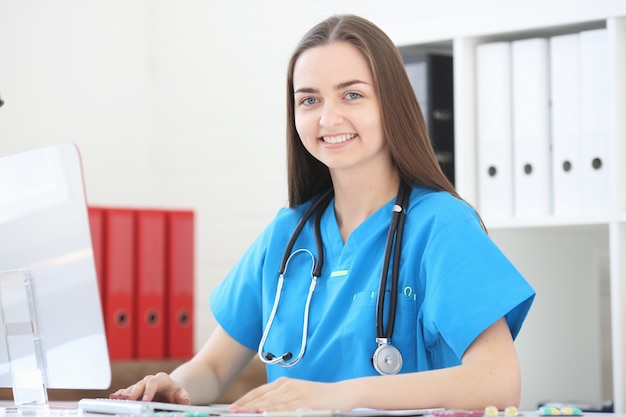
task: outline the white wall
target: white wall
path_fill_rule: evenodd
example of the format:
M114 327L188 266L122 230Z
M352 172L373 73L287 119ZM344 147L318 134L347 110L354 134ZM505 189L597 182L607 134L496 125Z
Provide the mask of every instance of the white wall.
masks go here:
M385 0L303 1L209 0L0 0L0 94L7 103L0 111L0 156L60 142L75 142L82 151L88 199L92 205L155 206L194 208L197 214L196 348L205 340L213 326L206 297L256 235L286 201L284 136L285 70L292 48L309 27L330 14L345 12L360 14L375 21L400 45L449 39L464 35L507 31L600 18L612 15L626 15L626 3L622 0L580 0L574 8L570 0L527 0L514 3L497 0Z

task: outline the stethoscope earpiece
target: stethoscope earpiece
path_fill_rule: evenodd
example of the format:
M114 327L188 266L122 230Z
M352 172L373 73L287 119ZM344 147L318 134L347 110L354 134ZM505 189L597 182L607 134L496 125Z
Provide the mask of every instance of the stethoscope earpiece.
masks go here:
M291 359L293 356L291 352L286 352L279 360L283 361L287 361ZM271 362L275 360L276 358L273 354L268 352L264 356L267 361Z

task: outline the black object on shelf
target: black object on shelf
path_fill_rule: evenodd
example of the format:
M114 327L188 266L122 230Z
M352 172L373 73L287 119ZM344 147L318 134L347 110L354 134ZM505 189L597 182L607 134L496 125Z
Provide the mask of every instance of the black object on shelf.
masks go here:
M454 149L453 84L453 57L446 55L427 53L413 53L407 52L402 54L406 70L424 115L433 147L439 163L444 173L451 183L455 184Z

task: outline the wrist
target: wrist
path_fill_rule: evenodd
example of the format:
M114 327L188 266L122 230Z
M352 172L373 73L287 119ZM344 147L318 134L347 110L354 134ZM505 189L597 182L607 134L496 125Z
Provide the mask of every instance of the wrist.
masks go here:
M368 392L368 385L365 380L365 378L356 378L336 382L337 387L337 391L341 399L341 411L349 411L358 408L366 408L370 407L371 400L368 400L369 397Z

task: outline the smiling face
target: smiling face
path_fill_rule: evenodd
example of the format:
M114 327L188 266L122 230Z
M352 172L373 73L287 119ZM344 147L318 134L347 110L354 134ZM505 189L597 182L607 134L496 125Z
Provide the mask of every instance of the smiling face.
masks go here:
M295 127L304 146L313 156L327 166L333 176L345 171L369 172L379 170L381 162L385 168L391 165L389 153L385 144L379 102L372 74L367 61L360 51L348 42L337 41L309 49L302 53L296 61L293 72L294 108Z

